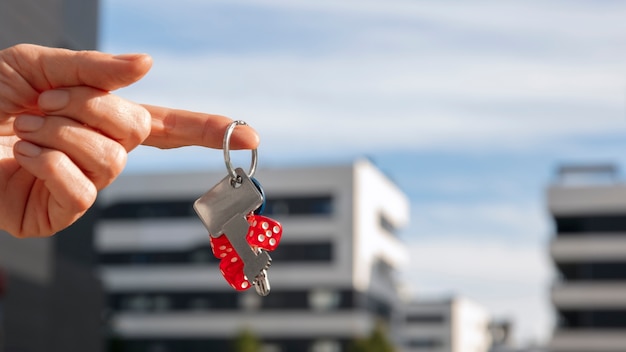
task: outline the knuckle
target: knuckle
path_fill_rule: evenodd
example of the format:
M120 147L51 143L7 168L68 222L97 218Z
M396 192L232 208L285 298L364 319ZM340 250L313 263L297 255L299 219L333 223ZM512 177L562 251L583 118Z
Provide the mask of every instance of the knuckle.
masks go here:
M105 187L113 182L123 170L127 161L127 152L122 146L114 142L108 145L103 151L105 158L101 159L105 162L99 167L97 187L100 189Z
M87 114L92 115L96 112L101 111L105 108L104 96L100 94L94 94L93 96L87 97L84 101L84 105L81 110L83 110L82 112ZM86 94L90 92L84 92L81 94Z
M69 161L61 152L57 151L50 151L43 154L39 164L40 172L45 175L54 175L58 173L58 170L64 170L68 168L67 164Z
M71 203L73 205L75 212L80 213L84 212L92 206L95 201L97 192L94 188L93 184L89 182L83 182L82 191L73 193L74 196Z
M149 136L151 129L151 116L147 110L141 106L137 106L137 110L132 117L132 122L130 130L131 131L130 136L129 143L132 145L129 147L133 148L141 143Z

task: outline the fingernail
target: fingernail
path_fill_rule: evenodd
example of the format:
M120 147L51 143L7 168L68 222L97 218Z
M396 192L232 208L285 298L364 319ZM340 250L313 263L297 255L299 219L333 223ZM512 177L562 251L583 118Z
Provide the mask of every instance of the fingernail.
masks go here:
M129 53L125 54L122 54L113 56L113 58L121 60L130 61L137 60L135 59L139 58L146 55L145 54L137 53Z
M59 110L65 107L69 102L70 97L68 92L64 90L50 90L44 92L40 95L38 100L39 106L42 110L50 111L54 111Z
M32 143L21 140L22 141L18 141L15 145L15 148L16 152L24 156L29 157L35 157L41 154L42 150L42 148Z
M18 130L24 132L33 132L37 130L43 126L44 122L44 118L40 116L32 115L19 115L16 119L14 123L14 127Z

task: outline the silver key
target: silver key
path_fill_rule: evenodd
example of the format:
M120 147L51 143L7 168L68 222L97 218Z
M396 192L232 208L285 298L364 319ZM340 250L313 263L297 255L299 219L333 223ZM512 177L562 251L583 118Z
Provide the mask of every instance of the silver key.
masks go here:
M258 208L263 202L263 196L251 180L241 168L236 168L235 172L237 176L235 180L229 175L195 201L194 208L211 236L215 238L225 234L244 264L244 273L247 279L255 285L258 293L265 296L269 291L269 284L267 280L266 269L271 265L271 258L266 251L255 252L249 245L246 238L249 227L246 216Z

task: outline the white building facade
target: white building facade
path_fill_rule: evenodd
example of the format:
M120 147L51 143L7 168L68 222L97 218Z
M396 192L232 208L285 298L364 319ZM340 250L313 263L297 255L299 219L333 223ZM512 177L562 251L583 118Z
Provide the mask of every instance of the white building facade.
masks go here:
M556 352L592 351L596 352L623 351L626 347L626 185L616 182L614 167L566 167L561 169L560 178L547 189L547 199L549 211L554 220L556 233L550 245L550 252L559 275L551 290L551 297L557 316L557 324L548 350ZM567 182L573 175L590 177L594 182Z
M393 326L400 321L397 306L400 302L393 276L394 271L407 260L406 249L393 232L409 221L409 202L405 195L370 162L361 159L350 165L340 166L259 170L256 176L267 194L265 215L282 222L284 233L278 249L270 254L274 260L268 272L271 289L269 296L260 298L253 289L238 293L228 286L218 270L218 262L211 253L208 234L192 208L193 201L226 176L226 172L146 175L124 175L101 194L102 217L96 228L96 247L100 255L100 272L108 294L111 340L120 351L228 351L234 337L244 329L250 330L262 340L266 350L276 352L344 352L352 339L368 334L380 319Z
M488 352L492 345L492 336L490 330L491 319L486 309L472 301L464 298L456 297L445 300L418 300L411 303L406 307L406 322L404 338L406 347L404 352Z

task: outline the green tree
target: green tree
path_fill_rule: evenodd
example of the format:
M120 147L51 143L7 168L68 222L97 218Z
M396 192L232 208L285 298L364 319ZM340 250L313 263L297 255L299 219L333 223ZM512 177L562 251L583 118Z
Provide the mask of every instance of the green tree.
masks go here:
M232 347L232 352L261 352L261 343L254 333L248 329L242 329L234 339Z
M382 323L378 323L374 328L368 337L354 340L349 348L349 352L396 352L395 348L391 341L388 338L386 329Z

